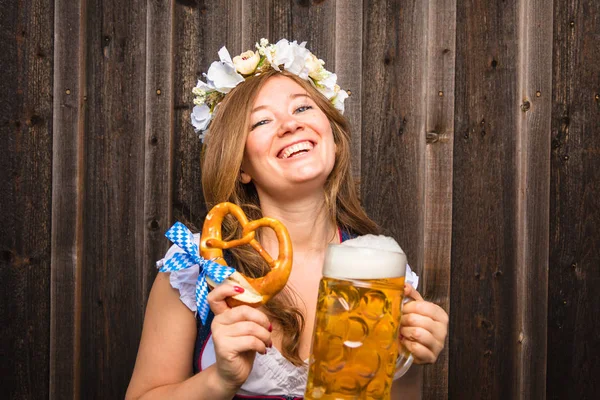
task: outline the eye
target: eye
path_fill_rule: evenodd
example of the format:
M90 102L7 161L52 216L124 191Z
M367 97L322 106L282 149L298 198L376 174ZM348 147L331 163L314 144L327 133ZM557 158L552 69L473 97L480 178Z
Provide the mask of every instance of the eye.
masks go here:
M251 126L251 131L260 126L264 125L269 122L268 121L267 118L256 123Z
M301 113L313 108L311 105L303 105L296 108L295 113Z

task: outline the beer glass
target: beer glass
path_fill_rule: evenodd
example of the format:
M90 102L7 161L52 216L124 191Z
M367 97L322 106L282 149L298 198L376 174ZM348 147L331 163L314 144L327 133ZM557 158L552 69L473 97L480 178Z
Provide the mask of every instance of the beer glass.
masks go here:
M412 363L413 357L399 342L399 329L403 299L406 256L400 251L387 251L363 247L351 247L343 245L329 245L326 253L322 278L320 283L305 399L339 400L344 399L389 399L392 381L406 372Z

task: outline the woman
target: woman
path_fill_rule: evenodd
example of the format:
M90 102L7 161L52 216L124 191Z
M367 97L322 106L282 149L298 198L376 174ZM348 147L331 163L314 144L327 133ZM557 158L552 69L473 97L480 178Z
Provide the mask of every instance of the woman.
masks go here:
M294 251L292 272L285 290L259 310L244 306L229 308L225 298L242 293L243 287L222 285L211 291L207 299L213 314L204 325L194 315L193 289L197 274L187 272L158 275L150 294L137 361L127 395L131 399L187 398L194 399L230 399L236 396L277 395L281 398L301 397L306 383L305 361L309 354L318 287L326 246L352 236L379 232L376 224L367 217L360 205L350 170L350 138L348 124L341 114L346 95L335 83L335 75L325 70L322 63L301 45L283 40L273 46L262 40L256 52L247 52L231 60L225 49L220 51L221 61L213 64L207 75L207 83L199 82L193 119L197 128L211 130L206 135L202 174L203 189L208 209L224 200L240 205L251 220L270 215L282 222L289 231ZM402 343L413 353L416 363L433 363L442 349L447 331L448 317L440 307L423 300L409 285L406 294L416 300L405 305L401 331ZM234 248L226 256L229 264L249 276L262 275L267 267L252 249ZM274 234L268 230L259 232L259 240L268 253L276 256L278 245ZM237 223L228 220L223 228L224 236L239 236L241 229ZM417 384L408 376L395 381L394 390L398 392ZM165 258L179 250L173 247Z

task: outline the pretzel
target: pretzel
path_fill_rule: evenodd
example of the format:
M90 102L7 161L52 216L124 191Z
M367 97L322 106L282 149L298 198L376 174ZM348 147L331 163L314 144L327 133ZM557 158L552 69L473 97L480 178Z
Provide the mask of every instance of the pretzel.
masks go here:
M284 225L276 219L265 217L249 222L245 214L241 208L233 203L223 202L214 206L206 216L201 236L200 247L201 256L206 259L212 259L222 265L227 265L223 257L223 250L246 244L250 244L262 257L268 264L271 269L265 276L257 278L249 278L236 271L230 277L225 280L245 288L245 292L227 299L227 304L232 307L238 305L244 304L256 307L266 303L274 296L284 288L291 272L292 264L292 246L288 231ZM274 230L279 244L279 251L278 258L274 260L255 238L255 231L260 227L268 227ZM222 241L222 222L227 214L232 214L239 222L243 228L242 238L229 241ZM207 276L207 283L213 288L217 285Z

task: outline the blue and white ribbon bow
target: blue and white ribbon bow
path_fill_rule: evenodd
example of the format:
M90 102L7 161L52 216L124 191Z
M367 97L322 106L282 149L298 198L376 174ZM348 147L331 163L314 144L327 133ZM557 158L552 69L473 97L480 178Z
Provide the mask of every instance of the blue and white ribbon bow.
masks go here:
M195 243L192 232L182 223L177 222L164 234L168 239L185 251L185 253L177 253L165 260L163 266L158 270L161 272L173 272L199 265L199 274L197 280L195 293L197 310L202 320L203 324L205 324L209 311L209 306L207 301L208 289L206 278L207 274L215 283L219 284L235 272L235 269L220 264L212 260L207 260L200 256L198 245Z

